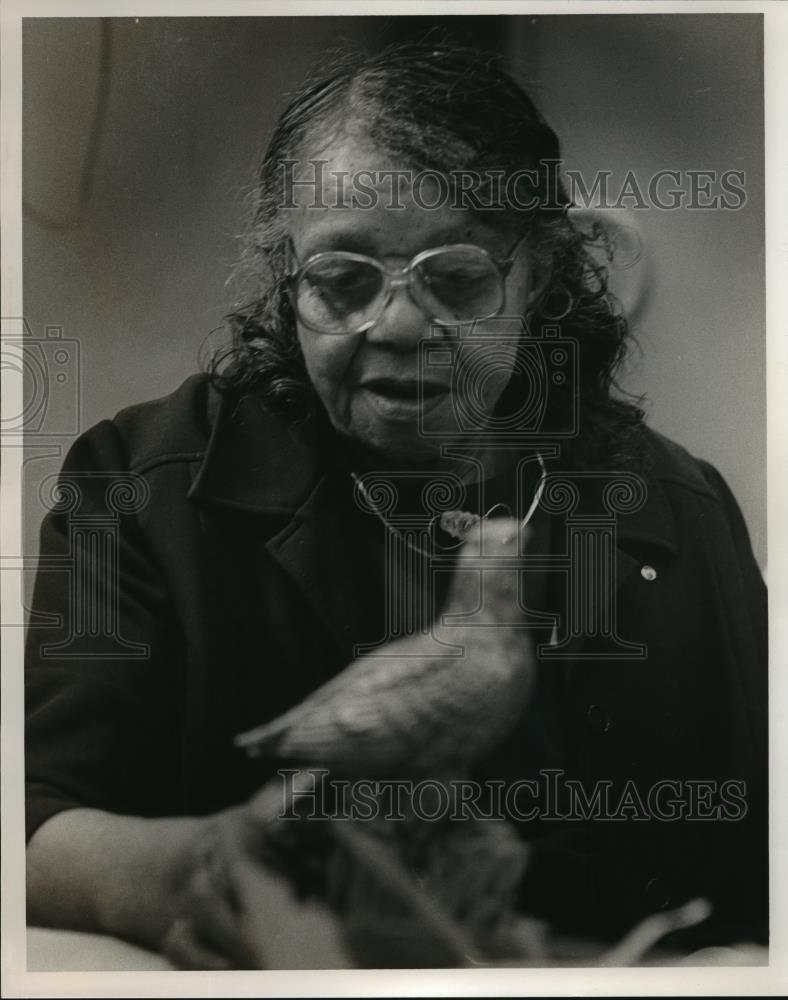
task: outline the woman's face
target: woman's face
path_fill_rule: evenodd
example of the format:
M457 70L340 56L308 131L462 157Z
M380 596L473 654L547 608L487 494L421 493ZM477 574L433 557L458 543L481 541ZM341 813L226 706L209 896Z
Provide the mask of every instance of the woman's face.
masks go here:
M458 393L470 394L475 423L493 411L512 374L515 361L514 341L534 291L526 247L521 241L505 284L505 302L496 320L475 326L475 333L487 332L494 358L477 380L455 378L456 341L446 340L442 363L420 372L419 342L428 337L440 343L440 332L404 286L394 288L391 299L374 325L363 333L333 334L318 333L298 320L297 331L309 376L335 429L383 460L405 464L423 462L440 452L441 437L457 432ZM322 199L307 187L296 189L297 209L291 210L290 235L297 260L302 263L316 253L338 250L367 254L390 266L404 267L414 255L430 248L453 243L476 244L497 259L504 259L518 236L498 218L487 220L478 212L444 206L428 210L413 201L408 184L400 183L399 208L392 207L390 179L377 188L379 196L372 208L351 207L348 187L344 201L336 179L360 171L393 169L398 165L378 149L350 139L337 141L319 154L324 161ZM422 206L438 200L438 189L431 193L423 184L419 193ZM502 341L494 335L508 334Z

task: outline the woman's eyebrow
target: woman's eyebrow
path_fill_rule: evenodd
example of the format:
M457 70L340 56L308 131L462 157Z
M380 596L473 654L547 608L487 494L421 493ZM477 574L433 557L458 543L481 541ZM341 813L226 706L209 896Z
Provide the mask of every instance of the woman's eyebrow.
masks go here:
M304 259L317 253L337 250L341 250L372 255L377 250L377 243L374 233L369 233L340 226L332 226L305 238L299 255Z
M381 234L373 230L368 232L339 226L327 227L322 231L306 237L299 253L300 259L304 260L313 254L338 250L365 254L373 257L381 252ZM486 246L500 237L500 232L488 226L471 228L467 224L454 227L441 228L403 251L405 255L409 253L414 255L424 250L444 245L468 243Z

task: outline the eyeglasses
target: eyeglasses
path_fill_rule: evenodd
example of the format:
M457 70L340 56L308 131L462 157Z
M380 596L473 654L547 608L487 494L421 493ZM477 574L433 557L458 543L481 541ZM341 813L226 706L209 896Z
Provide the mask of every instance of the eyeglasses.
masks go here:
M425 250L415 255L404 268L389 268L375 258L353 252L337 251L324 252L313 255L288 276L288 288L294 311L304 325L317 332L328 334L358 334L370 329L384 312L395 288L406 285L412 298L434 323L445 325L488 319L499 314L505 300L505 280L513 264L515 249L524 237L520 236L503 259L496 259L481 247L469 244L452 244Z

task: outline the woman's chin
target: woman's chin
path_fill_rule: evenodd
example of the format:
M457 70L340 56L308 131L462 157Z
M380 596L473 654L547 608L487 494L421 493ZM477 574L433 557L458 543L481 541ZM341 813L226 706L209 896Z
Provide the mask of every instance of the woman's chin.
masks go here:
M386 468L396 467L405 469L428 466L437 466L440 461L440 446L416 436L409 436L405 434L365 434L353 437L353 443L365 452L369 465L377 463Z
M441 446L453 432L451 423L433 417L440 417L434 411L425 419L420 419L420 414L413 414L412 419L403 419L399 411L393 419L387 414L365 409L354 412L347 433L356 445L363 448L372 455L378 456L389 465L396 463L405 467L412 465L422 465L440 458Z
M393 419L377 410L364 407L353 408L347 425L342 430L343 435L357 448L363 452L367 464L371 465L377 462L381 467L418 468L432 467L437 470L453 463L442 455L443 446L452 445L464 452L473 451L477 435L466 433L460 436L451 400L447 399L427 413L418 414L411 420L401 419L400 413Z

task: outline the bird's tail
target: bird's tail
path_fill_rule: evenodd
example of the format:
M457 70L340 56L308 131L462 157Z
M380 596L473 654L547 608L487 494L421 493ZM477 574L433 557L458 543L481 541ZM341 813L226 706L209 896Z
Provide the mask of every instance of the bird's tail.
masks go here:
M250 756L256 757L266 754L274 755L289 723L286 715L237 735L234 739L235 746L246 750Z

